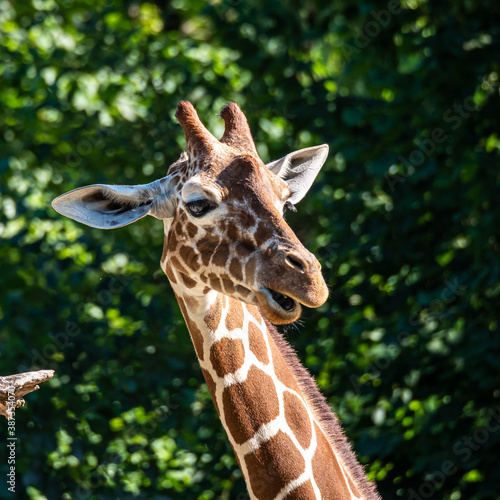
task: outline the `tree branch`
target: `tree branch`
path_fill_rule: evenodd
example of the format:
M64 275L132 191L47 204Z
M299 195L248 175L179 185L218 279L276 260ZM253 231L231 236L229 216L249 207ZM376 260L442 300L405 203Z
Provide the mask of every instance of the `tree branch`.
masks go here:
M9 420L13 419L14 410L24 405L25 403L23 396L40 388L38 384L46 381L53 377L55 370L42 370L38 371L28 372L2 377L0 377L0 415L4 415Z

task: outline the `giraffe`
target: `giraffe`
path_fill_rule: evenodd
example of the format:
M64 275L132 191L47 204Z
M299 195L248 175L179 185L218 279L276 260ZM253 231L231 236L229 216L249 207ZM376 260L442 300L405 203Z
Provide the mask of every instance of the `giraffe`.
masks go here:
M305 196L326 159L328 146L324 145L298 150L266 165L258 155L246 117L237 104L229 102L220 113L226 127L219 141L204 127L191 103L181 100L175 114L186 134L186 151L168 170L166 176L148 184L135 186L93 185L73 190L56 198L51 204L57 212L90 226L105 229L121 227L148 215L163 220L165 237L161 265L170 282L188 328L205 380L242 472L251 498L260 500L303 499L380 499L374 484L368 481L349 444L334 413L291 347L273 325L290 323L300 318L301 306L318 307L327 300L328 293L319 262L300 242L284 219L283 214Z

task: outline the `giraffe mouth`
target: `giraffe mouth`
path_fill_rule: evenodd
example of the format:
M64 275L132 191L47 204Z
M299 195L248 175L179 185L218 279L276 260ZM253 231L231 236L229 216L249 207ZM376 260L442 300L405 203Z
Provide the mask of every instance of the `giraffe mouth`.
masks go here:
M275 291L270 289L268 289L273 300L276 303L283 309L288 312L293 311L296 306L296 302L288 296Z
M275 324L288 323L296 320L300 315L301 311L301 307L299 302L288 295L279 292L266 287L261 287L259 295L260 297L258 301L263 312L267 312L268 319Z

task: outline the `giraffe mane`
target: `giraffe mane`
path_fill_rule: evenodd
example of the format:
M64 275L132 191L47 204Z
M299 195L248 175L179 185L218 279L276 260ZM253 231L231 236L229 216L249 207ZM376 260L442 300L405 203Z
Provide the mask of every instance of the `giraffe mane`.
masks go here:
M294 349L284 338L282 334L262 315L269 333L286 361L312 409L327 439L334 450L339 454L342 461L363 496L366 500L381 500L376 490L374 484L366 480L365 472L357 460L353 450L345 435L338 418L332 411L314 379L300 362Z

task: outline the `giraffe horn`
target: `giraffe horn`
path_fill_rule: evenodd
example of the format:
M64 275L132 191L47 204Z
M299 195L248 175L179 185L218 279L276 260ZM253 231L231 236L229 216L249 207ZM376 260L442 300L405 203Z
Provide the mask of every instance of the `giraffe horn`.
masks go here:
M220 115L223 119L225 123L225 130L220 142L226 144L246 153L257 154L255 146L249 126L246 117L239 106L235 102L228 103L221 111Z
M186 148L189 156L193 157L202 154L207 154L214 149L219 142L206 128L200 120L196 111L192 104L188 101L180 101L177 107L175 116L183 128L185 133L186 141Z

